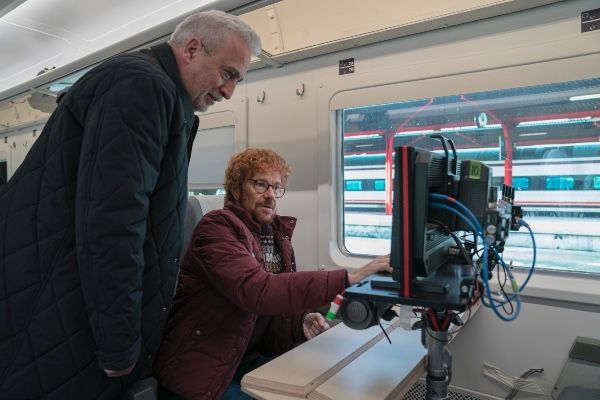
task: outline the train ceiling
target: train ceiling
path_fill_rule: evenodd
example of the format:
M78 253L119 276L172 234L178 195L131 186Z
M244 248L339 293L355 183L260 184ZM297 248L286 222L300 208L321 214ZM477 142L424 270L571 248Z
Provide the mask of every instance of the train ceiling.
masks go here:
M555 3L562 0L463 0L455 3L444 0L417 1L379 0L371 3L360 0L235 0L78 0L0 0L0 12L10 11L0 19L0 52L4 61L0 66L0 101L19 97L32 90L45 90L48 83L64 78L109 56L160 40L164 40L182 16L201 9L216 8L239 14L256 29L263 41L264 52L253 62L251 67L276 66L299 60L368 44L462 24ZM39 71L49 71L41 77L36 77Z
M140 42L115 50L110 54L105 54L103 58L131 48L169 34L182 17L198 10L214 8L231 11L257 2L250 0L88 0L0 0L0 52L3 61L0 67L0 93L17 85L36 78L40 71L57 69L74 61L109 48L119 42L137 36L144 36L145 32L152 30L151 34ZM262 5L270 3L266 0L259 3Z

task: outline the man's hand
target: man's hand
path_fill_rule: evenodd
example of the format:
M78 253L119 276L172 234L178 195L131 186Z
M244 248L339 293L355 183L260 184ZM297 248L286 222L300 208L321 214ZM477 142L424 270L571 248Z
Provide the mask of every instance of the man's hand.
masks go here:
M390 265L390 259L388 254L384 256L380 256L374 259L359 269L348 273L348 278L350 285L352 285L362 280L368 276L378 272L386 272L391 273L392 269Z
M104 370L108 377L119 377L127 375L131 373L135 366L135 362L133 365L128 368L121 370L112 370L104 369Z
M323 316L319 313L309 313L304 316L303 322L303 332L305 337L309 340L317 336L330 328L328 323Z

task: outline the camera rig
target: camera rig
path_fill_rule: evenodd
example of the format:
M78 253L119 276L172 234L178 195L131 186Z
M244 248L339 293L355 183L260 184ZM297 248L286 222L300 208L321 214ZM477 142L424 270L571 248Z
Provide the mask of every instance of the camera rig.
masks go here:
M454 143L439 135L432 135L441 142L442 152L433 152L409 146L395 147L395 169L390 262L393 271L391 276L373 276L346 289L340 315L344 323L353 329L363 329L376 324L382 319L391 319L394 315L390 308L394 305L408 305L421 314L422 344L428 348L427 367L427 399L446 399L451 373L451 357L446 347L450 324L463 325L458 314L473 306L483 295L490 273L494 266L503 262L500 257L510 230L519 230L522 209L514 204L514 190L504 184L499 196L498 188L491 186L492 169L478 160L459 161Z

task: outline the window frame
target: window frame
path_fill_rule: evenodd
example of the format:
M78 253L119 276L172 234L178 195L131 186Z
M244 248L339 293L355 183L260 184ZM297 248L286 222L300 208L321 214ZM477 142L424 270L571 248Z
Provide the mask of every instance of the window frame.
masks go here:
M234 154L248 148L248 98L240 95L237 101L232 100L228 101L226 105L215 105L207 112L197 112L194 114L200 118L197 134L201 132L215 129L233 127L234 133L234 141L233 146L234 150ZM205 191L214 189L218 191L223 186L223 182L214 182L190 185L188 176L188 193L191 194L198 192L200 194ZM192 151L192 157L195 155Z
M460 93L469 93L572 81L599 77L597 71L591 65L600 65L600 53L596 52L578 57L567 57L517 65L500 66L493 69L486 68L460 69L453 71L444 70L438 65L425 69L426 73L409 68L403 76L403 80L398 80L398 71L388 74L381 72L348 77L343 80L328 81L321 85L318 96L319 180L318 198L319 210L329 211L320 218L318 235L319 243L319 265L343 266L350 269L362 266L370 257L348 253L343 245L343 228L344 220L342 188L343 189L341 117L343 108L410 100L416 98L445 96ZM600 281L600 274L539 270L530 283L532 296L541 296L545 298L554 298L558 280L567 276L580 282L567 289L571 300L589 302L600 305L600 297L592 287ZM536 289L536 282L549 282L541 285ZM516 271L518 276L523 273Z

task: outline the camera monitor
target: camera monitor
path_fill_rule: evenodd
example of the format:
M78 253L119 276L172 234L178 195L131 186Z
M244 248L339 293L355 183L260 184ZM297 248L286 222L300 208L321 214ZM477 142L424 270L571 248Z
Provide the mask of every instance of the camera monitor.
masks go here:
M454 153L449 154L443 138L445 154L443 155L425 150L406 146L396 148L396 177L394 181L394 193L392 231L391 262L394 280L402 283L402 294L406 297L410 296L410 282L417 277L426 277L431 275L446 262L449 247L454 243L449 231L454 229L455 221L452 215L428 207L430 193L437 193L455 197L458 189L458 176L456 153L450 141Z
M395 169L390 262L393 270L392 276L379 276L345 290L348 296L370 300L455 310L465 309L473 292L474 281L472 265L457 250L457 244L453 234L459 224L454 214L432 206L430 195L437 194L458 198L461 181L460 165L454 144L443 137L435 135L442 143L443 153L435 152L408 146L403 146L395 148ZM490 176L485 176L488 185ZM484 204L487 199L484 195Z

